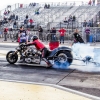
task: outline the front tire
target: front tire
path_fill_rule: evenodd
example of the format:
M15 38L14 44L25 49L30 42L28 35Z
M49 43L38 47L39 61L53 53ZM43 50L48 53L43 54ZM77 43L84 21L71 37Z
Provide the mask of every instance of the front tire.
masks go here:
M18 55L14 52L16 51L9 51L6 56L6 60L11 64L13 64L17 62L18 58Z
M73 56L70 51L62 51L58 52L56 56L58 57L56 59L55 57L54 63L54 67L57 68L66 69L70 66L73 61Z

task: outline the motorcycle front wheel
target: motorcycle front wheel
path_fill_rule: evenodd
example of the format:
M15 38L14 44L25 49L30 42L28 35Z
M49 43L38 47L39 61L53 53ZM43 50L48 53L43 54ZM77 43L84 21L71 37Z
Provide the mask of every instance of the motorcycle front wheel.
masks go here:
M56 56L58 57L54 59L54 68L57 68L66 69L70 66L73 61L73 56L70 51L60 51Z
M13 64L17 62L18 58L18 55L14 52L16 51L9 51L6 56L6 60L11 64Z

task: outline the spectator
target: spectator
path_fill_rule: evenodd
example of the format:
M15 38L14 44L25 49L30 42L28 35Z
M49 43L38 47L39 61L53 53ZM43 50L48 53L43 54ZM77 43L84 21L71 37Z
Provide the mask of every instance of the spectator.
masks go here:
M30 6L32 6L31 2L29 5Z
M63 40L63 45L64 43L64 38L66 30L63 28L62 28L59 30L60 34L60 45Z
M5 15L7 15L7 11L5 9L4 14Z
M38 24L36 22L33 22L31 28L33 28Z
M15 14L12 15L12 19L14 22L15 18Z
M10 15L8 19L9 22L12 22L12 15Z
M29 20L30 24L30 28L32 28L33 20L34 19L31 19Z
M64 23L68 23L68 22L66 18L65 16Z
M87 26L85 30L86 36L86 42L90 42L89 41L90 30L88 26Z
M33 7L33 3L31 3L31 7Z
M8 11L8 15L10 13L9 9Z
M92 1L91 3L91 0L90 0L88 4L89 5L91 5Z
M33 6L36 6L36 3L33 3Z
M50 8L50 4L48 4L47 6L48 10Z
M26 18L24 21L24 26L27 27L28 27L28 20Z
M17 28L17 23L16 20L13 24L13 28Z
M15 20L18 20L18 16L17 14Z
M52 41L56 41L56 30L54 26L51 31L51 39Z
M11 8L11 5L8 5L7 8Z
M5 15L3 20L4 24L6 23L8 23L7 17Z
M51 40L52 28L50 30L49 28L46 32L46 37L47 41L50 40Z
M89 22L87 24L88 27L92 27L92 21L90 19Z
M95 0L91 1L93 2L93 6L95 6Z
M39 9L37 9L36 11L35 9L35 14L38 15L39 15Z
M43 41L43 30L41 26L40 26L38 30L39 34L39 39Z
M47 8L47 4L46 5L45 3L44 8Z
M86 19L85 21L84 19L83 26L84 27L88 26L87 25Z
M79 31L80 30L76 29L74 31L73 37L74 35L74 43L73 41L72 45L75 43L79 43L77 42L81 43L85 43L84 42L80 35L79 36Z
M28 15L26 15L26 19L28 19Z
M72 21L76 21L76 18L74 14L73 19Z
M8 28L4 28L4 41L7 41L7 36Z
M73 19L73 18L70 14L68 21L72 21Z

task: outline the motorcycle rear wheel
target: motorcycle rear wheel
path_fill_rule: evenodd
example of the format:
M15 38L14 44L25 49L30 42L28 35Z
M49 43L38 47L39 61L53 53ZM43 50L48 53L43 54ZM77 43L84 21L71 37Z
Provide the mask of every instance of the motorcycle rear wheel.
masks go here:
M6 60L11 64L12 64L16 63L18 59L18 55L15 53L14 52L16 51L9 51L6 56Z
M62 68L63 69L64 68L65 69L69 68L67 67L70 66L73 61L73 56L70 51L61 51L56 55L57 57L56 59L55 57L54 63L54 67L58 68Z

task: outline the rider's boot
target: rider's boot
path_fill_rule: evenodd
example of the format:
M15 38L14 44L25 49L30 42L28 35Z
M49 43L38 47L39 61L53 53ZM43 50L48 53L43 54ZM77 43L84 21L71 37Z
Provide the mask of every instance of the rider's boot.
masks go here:
M48 66L46 67L49 68L53 66L50 61L45 58L42 59L47 63Z

